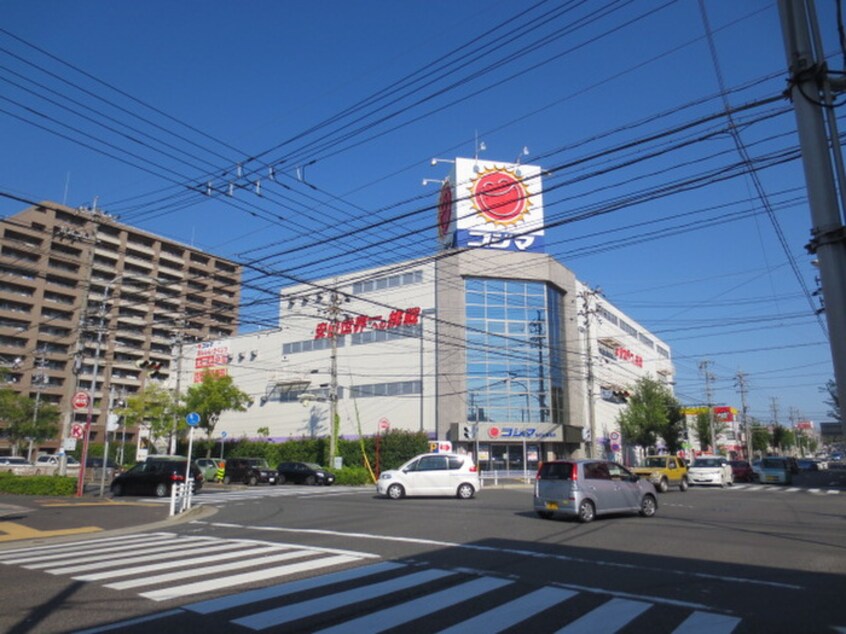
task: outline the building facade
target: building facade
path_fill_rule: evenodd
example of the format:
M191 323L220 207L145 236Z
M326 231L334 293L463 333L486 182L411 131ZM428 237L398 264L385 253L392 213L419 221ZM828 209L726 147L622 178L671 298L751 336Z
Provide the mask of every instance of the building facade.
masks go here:
M57 405L62 413L62 437L74 439L91 416L91 440L103 441L109 401L134 395L154 374L164 380L175 372L180 342L228 337L236 333L242 268L233 262L123 224L105 213L44 202L4 219L0 225L0 360L8 386L41 401ZM73 408L74 395L83 392L90 396L90 407ZM40 448L53 452L63 445L59 438L43 443ZM0 430L0 452L8 453L12 447ZM127 430L126 438L133 441L135 430Z
M281 290L279 329L201 343L185 348L181 378L183 386L200 380L204 371L227 373L254 401L245 412L224 412L216 429L217 438L257 438L267 433L273 441L328 435L331 393L336 389L341 436L352 438L394 430L423 431L433 440L447 441L454 450L476 454L483 469L534 469L540 460L589 454L625 459L616 418L625 403L625 394L641 376L653 376L671 387L673 371L669 346L576 279L573 273L547 254L454 248L431 257L347 274Z

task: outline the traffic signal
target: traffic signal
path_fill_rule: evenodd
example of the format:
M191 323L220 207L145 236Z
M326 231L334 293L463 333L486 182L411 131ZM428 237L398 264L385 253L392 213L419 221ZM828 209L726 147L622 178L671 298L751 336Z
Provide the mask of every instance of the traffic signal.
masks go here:
M139 368L143 370L152 378L159 378L162 376L161 369L163 367L163 363L149 360L139 360L136 364Z
M466 439L473 439L475 436L474 432L474 428L471 426L464 426L463 429L463 437Z

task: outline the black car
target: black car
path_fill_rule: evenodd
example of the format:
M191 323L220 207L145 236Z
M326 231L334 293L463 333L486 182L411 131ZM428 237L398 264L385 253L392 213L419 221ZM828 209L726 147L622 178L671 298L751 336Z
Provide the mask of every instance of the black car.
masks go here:
M277 472L271 469L264 458L229 458L226 460L223 484L238 483L242 483L250 485L256 485L260 483L264 483L275 484L277 479Z
M152 456L113 479L110 489L114 496L131 495L154 495L158 497L164 497L169 495L174 484L184 483L187 464L187 458L179 456ZM203 475L192 461L190 473L194 480L194 488L195 492L201 489L203 482Z
M335 475L326 470L322 467L314 463L296 462L284 462L279 464L277 469L278 475L278 480L279 484L289 482L298 484L317 485L331 485L335 480Z

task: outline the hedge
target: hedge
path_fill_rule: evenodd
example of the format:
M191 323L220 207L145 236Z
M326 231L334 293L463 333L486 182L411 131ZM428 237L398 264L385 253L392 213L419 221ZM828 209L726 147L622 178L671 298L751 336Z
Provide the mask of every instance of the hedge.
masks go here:
M75 495L77 487L77 478L73 477L53 475L25 476L19 476L9 472L1 472L0 477L0 492L8 494L21 495L64 496Z

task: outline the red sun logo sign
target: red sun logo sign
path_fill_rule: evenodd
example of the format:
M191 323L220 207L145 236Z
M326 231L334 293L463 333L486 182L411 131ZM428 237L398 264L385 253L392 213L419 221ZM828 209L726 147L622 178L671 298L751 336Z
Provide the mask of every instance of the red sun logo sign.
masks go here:
M471 199L474 206L486 221L503 226L509 226L520 222L529 209L530 205L530 199L527 189L520 178L510 170L506 168L494 168L483 172L471 183L470 188Z
M489 437L494 439L499 437L500 435L500 429L497 427L490 427L487 432Z

